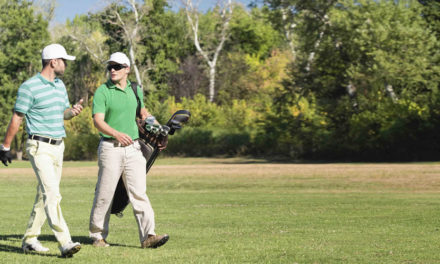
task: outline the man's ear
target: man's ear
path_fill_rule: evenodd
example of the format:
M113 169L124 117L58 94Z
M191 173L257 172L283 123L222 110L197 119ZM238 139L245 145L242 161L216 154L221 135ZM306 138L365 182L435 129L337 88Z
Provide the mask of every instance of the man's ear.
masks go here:
M57 64L57 59L51 59L49 65L53 68L55 68L56 62Z

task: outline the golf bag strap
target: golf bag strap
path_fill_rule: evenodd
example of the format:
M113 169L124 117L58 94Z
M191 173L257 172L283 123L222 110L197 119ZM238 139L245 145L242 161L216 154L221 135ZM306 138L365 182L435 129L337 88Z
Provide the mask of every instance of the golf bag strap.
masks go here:
M136 116L140 118L141 118L140 113L141 106L140 99L138 95L137 89L138 87L138 83L136 82L131 82L131 86L136 97L137 103Z

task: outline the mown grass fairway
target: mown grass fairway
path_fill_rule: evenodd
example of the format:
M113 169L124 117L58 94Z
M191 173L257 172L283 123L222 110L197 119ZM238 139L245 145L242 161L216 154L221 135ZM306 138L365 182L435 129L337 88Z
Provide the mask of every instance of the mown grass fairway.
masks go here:
M440 163L412 164L272 164L257 160L235 159L160 159L148 175L148 193L156 214L156 232L170 234L170 241L163 247L153 250L140 248L135 220L130 207L126 209L124 218L112 217L108 241L112 247L96 249L92 247L88 237L88 223L97 173L96 162L66 162L61 187L63 197L62 209L74 240L83 243L81 251L71 259L60 259L57 244L46 223L40 239L44 245L50 247L50 255L24 255L21 250L21 240L34 199L36 182L35 176L27 163L14 162L10 168L0 168L1 223L0 228L0 263L251 263L440 263Z

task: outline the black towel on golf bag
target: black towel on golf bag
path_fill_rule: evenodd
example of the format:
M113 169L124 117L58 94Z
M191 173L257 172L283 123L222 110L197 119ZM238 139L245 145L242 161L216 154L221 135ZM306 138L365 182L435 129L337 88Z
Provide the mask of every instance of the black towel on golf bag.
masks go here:
M111 210L111 214L115 214L121 216L123 211L129 203L129 198L121 175L114 194L113 199ZM140 138L139 140L139 145L140 143L142 153L148 164L148 162L152 156L154 149L152 145L144 143Z

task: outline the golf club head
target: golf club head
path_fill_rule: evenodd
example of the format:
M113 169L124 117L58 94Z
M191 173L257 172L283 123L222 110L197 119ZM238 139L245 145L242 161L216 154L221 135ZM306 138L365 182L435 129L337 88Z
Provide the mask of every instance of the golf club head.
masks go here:
M175 130L179 129L185 124L189 121L191 114L188 110L179 110L175 112L167 123L167 127L168 125L170 128L170 130L168 134L173 135L175 131Z
M161 135L163 136L167 136L171 128L169 126L163 125L162 124L162 128Z

